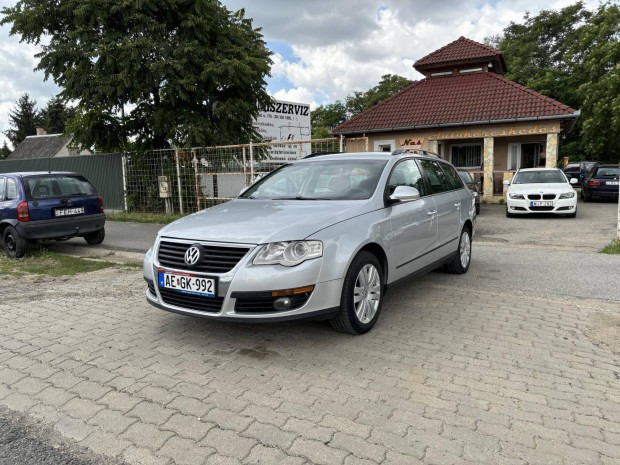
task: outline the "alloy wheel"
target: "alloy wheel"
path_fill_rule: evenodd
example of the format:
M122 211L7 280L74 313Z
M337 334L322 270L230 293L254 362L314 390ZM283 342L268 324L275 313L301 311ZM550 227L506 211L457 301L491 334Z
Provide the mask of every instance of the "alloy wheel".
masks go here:
M370 322L374 317L380 305L381 293L381 282L379 272L375 266L371 264L365 264L358 274L355 284L353 297L354 301L355 313L359 321L364 324Z

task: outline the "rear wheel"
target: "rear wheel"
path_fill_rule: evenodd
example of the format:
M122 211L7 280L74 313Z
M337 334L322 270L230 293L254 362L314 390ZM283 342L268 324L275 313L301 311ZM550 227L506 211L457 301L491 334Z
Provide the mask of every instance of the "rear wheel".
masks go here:
M587 193L583 187L582 186L581 197L584 202L590 202L591 200L591 196L588 192Z
M456 254L452 261L446 264L446 271L455 274L463 274L467 272L470 265L471 257L471 234L468 228L466 227L462 230L459 242L459 246Z
M103 228L101 229L87 234L83 236L86 242L90 245L98 245L102 243L105 237L105 229Z
M378 259L371 253L362 251L355 257L348 270L344 280L339 314L330 321L333 328L341 332L352 334L362 334L372 329L379 317L383 299L384 276Z
M14 227L8 226L5 230L3 236L4 250L8 257L14 259L23 257L25 253L27 245L27 241L23 238L21 236Z

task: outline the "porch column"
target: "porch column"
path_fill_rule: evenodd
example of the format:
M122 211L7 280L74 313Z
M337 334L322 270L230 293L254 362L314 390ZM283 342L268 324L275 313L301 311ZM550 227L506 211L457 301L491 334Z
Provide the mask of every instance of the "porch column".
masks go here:
M548 168L555 168L557 165L558 149L559 133L547 133L546 152L546 162L545 166Z
M429 149L430 151L439 155L438 150L438 141L436 140L430 140L429 143Z
M483 188L484 192L483 197L484 200L491 201L493 194L493 178L494 156L494 138L490 137L484 137L483 156L484 171Z

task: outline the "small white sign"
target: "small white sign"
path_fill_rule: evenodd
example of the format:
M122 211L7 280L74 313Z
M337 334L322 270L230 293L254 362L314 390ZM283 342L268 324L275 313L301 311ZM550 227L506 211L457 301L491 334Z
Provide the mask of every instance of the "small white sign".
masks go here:
M254 123L255 128L266 142L281 142L307 140L311 139L310 105L306 104L280 101L276 101L273 105L264 111L260 112ZM270 159L274 161L285 161L294 160L309 154L311 149L311 144L301 144L301 153L299 144L280 144L272 146L269 151Z

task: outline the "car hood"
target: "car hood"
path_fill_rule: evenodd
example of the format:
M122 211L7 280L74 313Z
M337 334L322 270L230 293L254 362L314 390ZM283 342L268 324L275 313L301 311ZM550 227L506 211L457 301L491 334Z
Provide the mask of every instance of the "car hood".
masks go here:
M220 205L189 215L166 226L160 230L159 235L176 238L203 241L255 244L304 239L316 232L331 225L370 211L370 200L341 201L333 200L328 201L312 200L281 200L235 199Z
M569 184L565 183L531 183L529 184L513 184L509 186L509 192L513 193L528 194L537 194L542 193L557 194L567 192L574 190Z

